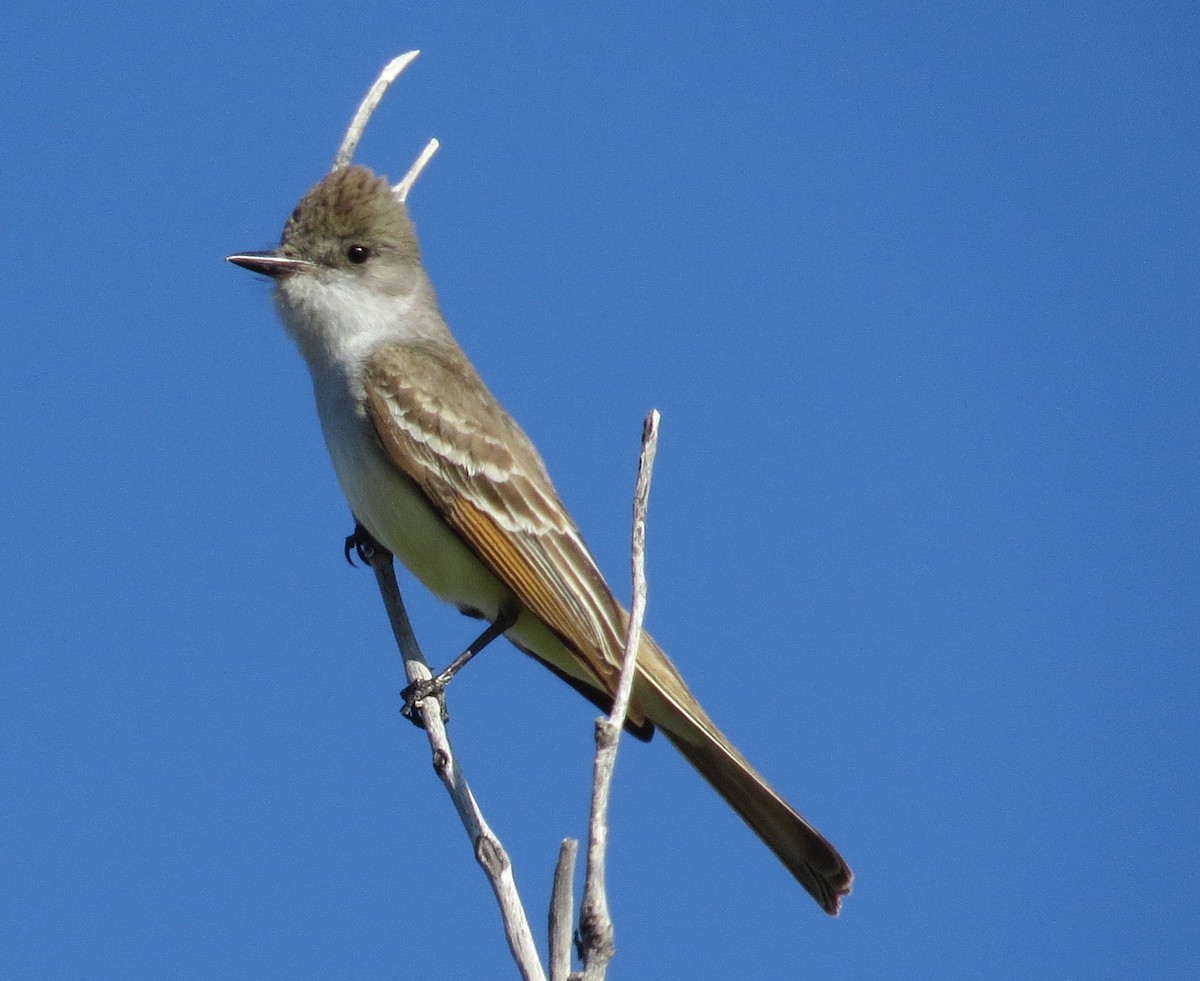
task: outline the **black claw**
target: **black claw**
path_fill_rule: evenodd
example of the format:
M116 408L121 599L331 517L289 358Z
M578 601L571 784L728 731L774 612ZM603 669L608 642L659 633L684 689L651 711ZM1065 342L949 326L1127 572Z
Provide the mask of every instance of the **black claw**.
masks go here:
M357 567L351 553L353 552L363 564L369 566L379 551L380 547L373 537L362 524L356 521L355 528L353 532L344 539L344 554L347 561L352 567Z
M418 708L421 702L428 698L435 698L440 707L441 722L446 723L450 720L443 694L445 687L445 682L438 679L428 679L415 682L406 687L401 693L403 700L401 715L419 728L424 728L423 720Z

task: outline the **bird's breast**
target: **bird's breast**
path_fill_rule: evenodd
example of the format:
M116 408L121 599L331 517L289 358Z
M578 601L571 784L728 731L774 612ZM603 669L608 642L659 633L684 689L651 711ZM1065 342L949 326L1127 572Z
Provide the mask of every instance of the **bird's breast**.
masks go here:
M409 476L394 465L383 451L362 405L347 386L340 391L318 386L316 392L319 417L335 473L355 517L435 594L462 609L474 610L494 620L503 606L511 603L511 594L452 530Z

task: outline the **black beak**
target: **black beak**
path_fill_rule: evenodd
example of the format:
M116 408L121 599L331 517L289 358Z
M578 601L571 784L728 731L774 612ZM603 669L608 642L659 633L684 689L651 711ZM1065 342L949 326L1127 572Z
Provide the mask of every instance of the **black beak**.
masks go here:
M228 256L227 261L253 272L273 278L301 271L313 265L305 260L289 258L280 254L277 250L268 251L243 253Z

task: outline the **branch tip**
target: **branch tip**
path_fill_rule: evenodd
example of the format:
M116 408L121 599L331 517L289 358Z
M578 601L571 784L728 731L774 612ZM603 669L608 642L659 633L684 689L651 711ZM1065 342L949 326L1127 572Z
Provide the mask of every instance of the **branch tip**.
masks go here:
M436 138L431 138L412 165L403 179L391 189L401 203L405 202L410 191L423 170L441 145Z
M419 54L419 50L412 50L393 59L384 68L360 104L347 130L333 163L332 171L340 170L349 165L351 161L371 116L389 87L395 80Z

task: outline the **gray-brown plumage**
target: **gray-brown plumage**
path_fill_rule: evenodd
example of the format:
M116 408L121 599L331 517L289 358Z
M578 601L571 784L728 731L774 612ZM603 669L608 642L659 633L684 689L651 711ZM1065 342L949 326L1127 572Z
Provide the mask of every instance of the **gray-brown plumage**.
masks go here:
M363 167L349 167L331 174L309 192L288 221L278 251L230 257L241 265L275 277L278 310L309 364L322 425L336 472L357 519L437 594L466 611L495 620L503 610L519 614L507 637L601 704L608 704L616 688L627 614L612 595L530 441L488 390L446 327L420 259L417 240L406 210L385 183ZM836 914L853 876L835 849L773 790L717 729L652 638L643 637L630 713L631 726L646 738L656 725L760 837L828 913Z

